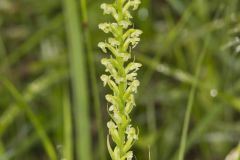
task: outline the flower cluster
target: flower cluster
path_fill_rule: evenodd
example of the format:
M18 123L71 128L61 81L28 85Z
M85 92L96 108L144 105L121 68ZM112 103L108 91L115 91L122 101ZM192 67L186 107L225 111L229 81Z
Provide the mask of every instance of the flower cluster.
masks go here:
M103 13L111 15L114 18L115 22L111 23L103 23L99 24L99 28L105 33L109 33L113 36L109 38L104 42L99 42L98 47L105 53L110 53L110 57L101 59L101 63L105 66L106 70L104 71L107 73L101 76L104 86L108 85L113 93L106 95L106 99L109 103L108 111L111 119L107 124L109 130L109 134L112 140L115 144L114 149L110 144L109 139L109 135L107 141L107 145L110 155L113 160L131 160L133 157L133 152L130 150L135 141L138 139L138 130L130 124L131 120L129 115L135 105L135 101L134 94L137 93L137 89L140 84L136 77L137 76L137 72L141 66L141 64L134 61L129 62L131 59L131 50L139 43L140 39L139 37L142 33L142 30L134 29L131 20L133 18L130 12L132 10L136 10L140 4L140 0L117 0L111 4L102 4L100 9L103 9Z

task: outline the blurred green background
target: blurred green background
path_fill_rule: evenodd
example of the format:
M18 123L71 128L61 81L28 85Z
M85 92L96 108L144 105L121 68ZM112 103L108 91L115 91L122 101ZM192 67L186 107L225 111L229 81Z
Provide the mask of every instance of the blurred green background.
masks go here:
M97 47L97 43L104 40L107 36L98 29L98 24L105 21L110 22L109 16L103 16L99 6L102 2L111 4L112 0L40 0L0 0L0 160L92 160L104 160L109 159L105 144L107 133L106 123L108 119L107 106L104 96L109 90L105 89L99 77L104 72L104 68L100 63L100 59L105 56ZM187 106L191 106L192 110L186 148L186 160L223 160L226 156L238 143L240 139L240 33L240 0L143 0L140 9L134 13L134 27L143 30L140 43L137 48L133 50L135 60L143 64L138 76L141 83L136 99L137 105L132 114L132 123L140 129L139 139L133 149L138 160L146 160L151 154L151 160L176 160L178 155L183 123Z

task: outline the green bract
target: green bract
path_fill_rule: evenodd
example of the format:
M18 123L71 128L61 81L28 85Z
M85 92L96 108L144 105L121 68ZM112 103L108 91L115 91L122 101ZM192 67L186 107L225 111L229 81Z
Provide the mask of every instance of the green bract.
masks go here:
M107 145L110 155L113 160L131 160L133 157L133 152L130 150L135 141L138 139L138 131L130 124L131 120L129 115L135 105L134 93L137 93L137 88L140 83L136 78L137 72L141 66L141 63L131 62L128 61L131 59L131 50L139 43L140 39L139 37L142 33L142 31L138 29L134 29L131 20L132 17L129 10L136 10L140 4L140 0L117 0L112 4L105 4L105 3L100 6L104 14L109 14L114 18L115 22L111 23L103 23L99 24L99 28L105 33L110 33L114 37L110 37L103 42L100 42L98 45L104 53L110 53L110 57L101 59L101 63L106 67L105 74L101 76L104 86L108 85L113 93L106 95L106 99L110 105L108 109L109 114L111 119L107 124L111 138L115 145L114 147L111 146L109 140L109 135L107 141Z

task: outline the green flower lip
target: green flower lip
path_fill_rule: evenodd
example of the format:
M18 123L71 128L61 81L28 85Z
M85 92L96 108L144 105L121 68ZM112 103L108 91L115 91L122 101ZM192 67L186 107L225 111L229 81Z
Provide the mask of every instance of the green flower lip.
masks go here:
M104 42L99 42L98 47L105 53L109 53L109 58L104 58L100 61L105 67L105 73L100 77L103 82L103 86L107 86L112 90L112 94L107 94L105 97L108 103L110 103L110 107L108 108L108 112L111 118L107 125L109 132L107 140L107 147L112 160L131 160L133 157L133 153L130 149L138 138L138 128L137 130L130 124L131 120L129 113L130 114L132 110L136 105L134 96L137 92L137 89L140 84L139 80L137 80L137 72L142 65L142 64L135 62L129 62L131 59L131 50L137 46L140 41L139 37L142 33L142 31L138 29L134 29L131 20L133 18L129 10L136 10L140 4L140 0L117 0L112 4L107 4L105 3L101 4L100 8L103 9L103 14L107 14L112 16L115 22L111 23L101 23L97 26L105 33L110 33L114 37L110 37ZM114 143L114 148L110 145L109 136Z

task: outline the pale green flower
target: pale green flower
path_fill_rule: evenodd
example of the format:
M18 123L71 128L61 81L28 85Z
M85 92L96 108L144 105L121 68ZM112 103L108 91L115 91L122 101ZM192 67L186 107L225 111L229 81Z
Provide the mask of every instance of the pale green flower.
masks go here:
M126 94L133 92L132 93L134 92L135 94L137 92L137 88L140 84L141 83L137 80L133 80L135 81L131 82L130 86L128 87L125 93Z
M118 114L120 113L114 113L114 116L113 117L115 122L118 124L122 123L122 119L120 115Z
M129 151L126 155L127 160L132 160L133 156L133 152L131 151Z
M125 19L125 20L129 20L133 18L129 11L125 10L127 11L123 11L123 15Z
M109 111L111 112L114 111L115 107L116 106L112 105L109 107Z
M112 6L114 5L104 3L102 4L101 4L100 8L103 9L105 15L106 14L116 14L116 9Z
M138 8L141 3L140 0L134 0L129 2L132 2L133 10L139 9Z
M134 73L127 74L126 78L128 81L132 81L136 79L137 73L136 72L132 72Z
M137 140L138 139L138 135L136 133L135 127L134 129L131 125L129 125L126 130L127 137L128 139L132 139Z
M138 37L128 37L124 44L124 48L128 48L130 44L131 46L132 44L132 48L135 48L139 42L140 40L140 38Z
M125 114L128 115L132 110L135 105L134 96L132 95L131 94L127 100L126 107L124 109Z
M135 30L131 33L131 37L139 37L142 33L142 31L137 29Z
M141 3L141 1L139 0L129 0L125 6L124 9L125 10L129 9L129 7L132 7L132 11L133 10L139 9L138 8Z
M127 29L131 24L131 22L126 20L123 20L119 22L119 25L123 27L125 29Z
M104 86L106 86L106 83L107 85L110 79L110 77L106 75L102 75L101 78L101 79L104 83Z
M119 106L120 103L118 98L112 95L108 94L105 96L105 97L107 101L111 103L112 105Z
M131 57L131 55L130 54L126 52L124 53L125 52L121 52L117 54L119 55L118 56L122 58L124 62L125 61L128 61Z
M112 129L116 129L118 127L113 123L115 122L110 121L107 123L107 127L111 130Z
M107 53L106 46L107 45L103 42L99 42L98 45L99 49L100 47L104 53Z
M108 41L110 45L114 47L118 47L120 44L121 43L114 38L108 38Z
M109 33L111 31L111 27L109 23L102 23L98 25L99 29L103 30L105 33Z
M143 64L132 62L130 62L125 69L126 73L128 73L132 71L136 72L138 69L139 71L139 69L142 65Z

